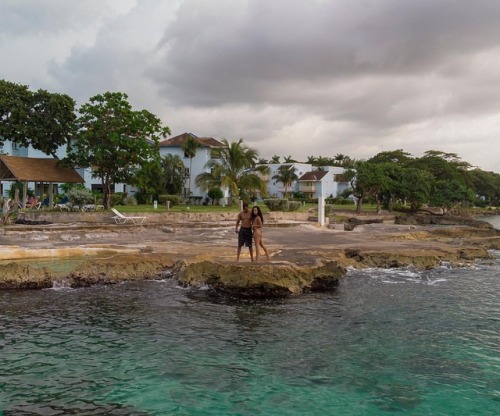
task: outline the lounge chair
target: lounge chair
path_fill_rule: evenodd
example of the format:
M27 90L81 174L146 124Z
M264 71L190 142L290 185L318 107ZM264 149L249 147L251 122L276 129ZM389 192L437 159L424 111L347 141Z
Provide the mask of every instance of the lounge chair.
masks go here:
M146 220L146 216L125 216L119 212L114 208L111 208L112 212L116 215L112 217L114 219L116 224L124 224L128 222L131 222L135 224L142 224Z

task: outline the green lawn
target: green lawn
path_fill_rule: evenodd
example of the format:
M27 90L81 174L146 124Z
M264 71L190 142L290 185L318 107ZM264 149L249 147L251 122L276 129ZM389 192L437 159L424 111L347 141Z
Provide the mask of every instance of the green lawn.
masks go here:
M216 205L176 205L167 210L166 206L160 204L155 210L152 204L150 205L122 206L117 206L116 209L123 213L154 212L193 212L197 213L220 212L239 212L239 206L237 205L223 207ZM334 210L345 211L350 211L354 212L357 207L353 204L351 205L334 205ZM310 209L317 211L318 206L315 204L306 204L300 208L299 211L309 211ZM362 212L374 212L376 209L376 205L363 204ZM269 212L268 208L264 204L260 203L259 206L264 213Z

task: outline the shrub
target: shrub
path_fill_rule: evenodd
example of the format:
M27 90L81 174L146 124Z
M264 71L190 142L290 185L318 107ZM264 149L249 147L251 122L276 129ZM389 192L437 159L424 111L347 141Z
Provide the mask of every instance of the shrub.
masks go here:
M288 201L287 210L288 211L294 211L298 210L302 207L302 203L299 201Z
M334 205L332 204L325 204L325 215L328 215L332 213L333 211L334 213Z
M137 199L133 196L125 196L127 197L123 198L123 205L130 206L134 206L138 204Z
M91 192L87 189L80 189L74 188L65 193L68 199L73 205L83 206L82 205L94 203L95 202L94 197Z
M211 188L208 192L208 196L211 200L212 198L212 206L214 203L216 199L217 201L217 202L224 197L223 191L219 188L215 187L217 188Z
M12 184L10 190L9 188L8 194L11 199L15 199L15 190L19 188L19 198L22 199L23 195L23 188L24 186L22 182L16 182ZM35 196L34 191L28 188L27 191L27 195L28 197L33 196Z
M271 211L283 211L285 212L298 210L302 205L302 203L297 201L289 201L285 199L264 199L263 201L267 208Z
M123 200L125 196L125 194L120 192L121 193L115 193L110 195L110 205L112 206L123 205Z

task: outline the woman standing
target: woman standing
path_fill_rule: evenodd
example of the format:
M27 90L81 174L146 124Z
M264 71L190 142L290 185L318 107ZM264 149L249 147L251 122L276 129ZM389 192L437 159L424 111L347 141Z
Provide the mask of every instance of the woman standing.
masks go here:
M251 219L252 221L253 235L255 244L256 252L255 261L259 261L259 247L262 247L265 253L268 261L269 259L269 255L267 250L264 245L262 236L263 230L263 224L264 222L262 213L259 206L254 206L252 209Z

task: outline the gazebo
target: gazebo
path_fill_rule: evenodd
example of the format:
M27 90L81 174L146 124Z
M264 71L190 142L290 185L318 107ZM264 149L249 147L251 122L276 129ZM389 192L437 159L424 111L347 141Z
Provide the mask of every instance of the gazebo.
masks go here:
M37 158L0 155L0 180L7 181L18 181L23 183L22 207L26 209L28 182L49 183L49 206L53 207L53 183L84 183L83 179L75 169L64 167L59 165L59 160L50 158Z

